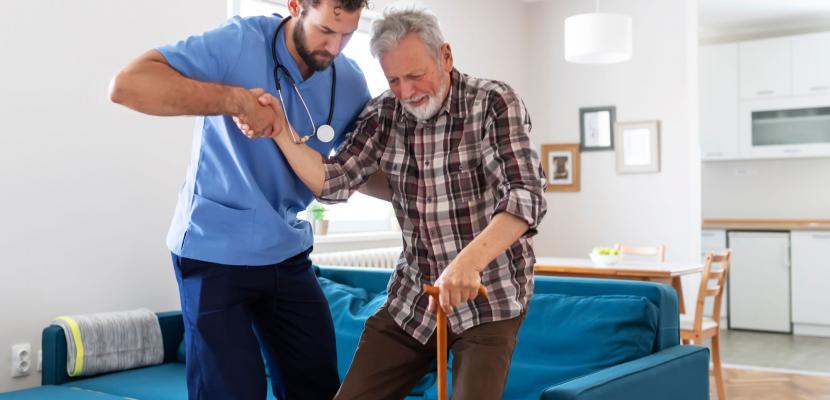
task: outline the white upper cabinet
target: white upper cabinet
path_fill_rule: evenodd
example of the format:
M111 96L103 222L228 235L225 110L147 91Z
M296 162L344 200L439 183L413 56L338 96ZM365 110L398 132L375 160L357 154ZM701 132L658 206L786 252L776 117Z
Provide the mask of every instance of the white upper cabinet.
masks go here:
M734 159L738 157L739 151L738 131L739 127L738 74L738 45L734 43L701 47L699 58L699 77L700 91L699 95L701 156L705 160Z
M739 57L740 67L740 95L742 99L755 99L790 95L792 82L791 55L791 37L785 37L744 42L740 43Z
M793 93L798 95L803 94L809 94L830 93L830 32L802 35L792 37Z

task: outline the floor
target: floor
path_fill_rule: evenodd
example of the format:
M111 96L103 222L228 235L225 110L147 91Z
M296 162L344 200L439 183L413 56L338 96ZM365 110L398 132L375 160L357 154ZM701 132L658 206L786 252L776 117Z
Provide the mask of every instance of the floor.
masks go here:
M727 395L728 400L830 400L830 376L819 376L800 374L792 374L768 371L725 368L724 371ZM717 399L714 381L710 387L710 399Z
M823 338L748 331L724 330L721 334L721 347L728 400L830 400L830 338ZM717 399L712 379L711 399Z
M830 374L830 338L824 338L771 333L729 330L723 330L721 334L722 359L725 364L742 365L824 373Z

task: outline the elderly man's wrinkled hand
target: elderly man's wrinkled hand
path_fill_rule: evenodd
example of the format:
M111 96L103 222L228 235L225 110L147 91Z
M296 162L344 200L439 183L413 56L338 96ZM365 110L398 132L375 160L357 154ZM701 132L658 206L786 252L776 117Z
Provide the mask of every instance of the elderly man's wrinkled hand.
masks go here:
M439 298L439 304L435 304L433 297L430 297L428 309L433 312L440 305L447 315L452 313L454 308L476 298L481 282L480 275L478 271L470 266L463 265L454 261L446 268L435 282L434 286L438 287L440 291Z

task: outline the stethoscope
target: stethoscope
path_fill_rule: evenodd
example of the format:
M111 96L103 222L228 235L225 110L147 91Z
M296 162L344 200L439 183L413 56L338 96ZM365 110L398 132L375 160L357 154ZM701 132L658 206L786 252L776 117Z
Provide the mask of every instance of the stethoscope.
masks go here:
M277 46L278 34L285 24L292 16L288 16L279 24L274 33L272 44L272 56L274 64L274 68L273 72L276 88L284 114L287 119L288 115L282 93L279 75L279 71L282 71L284 76L288 79L294 91L299 98L305 110L314 131L312 134L305 136L299 136L290 124L288 124L295 143L304 143L311 139L315 134L321 142L327 143L333 140L335 135L335 131L331 124L332 120L335 102L336 84L336 69L333 61L331 65L332 71L332 78L330 104L327 123L317 127L303 96L298 89L295 81L288 72L287 68L278 61L276 48Z

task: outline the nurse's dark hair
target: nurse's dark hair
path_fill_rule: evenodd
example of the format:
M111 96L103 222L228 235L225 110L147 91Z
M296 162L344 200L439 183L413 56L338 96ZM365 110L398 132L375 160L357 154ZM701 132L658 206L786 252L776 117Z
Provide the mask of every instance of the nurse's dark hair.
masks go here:
M300 0L302 5L305 7L311 6L316 8L322 1L331 1L335 3L335 7L343 10L349 12L353 12L358 11L369 6L369 0Z

